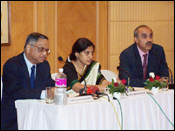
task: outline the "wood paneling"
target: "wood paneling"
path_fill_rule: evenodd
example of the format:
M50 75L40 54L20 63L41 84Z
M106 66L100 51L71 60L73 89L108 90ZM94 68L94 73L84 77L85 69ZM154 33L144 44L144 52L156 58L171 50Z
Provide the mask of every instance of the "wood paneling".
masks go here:
M122 22L122 21L125 22L129 21L132 22L141 21L145 22L152 21L169 21L174 20L174 1L110 1L110 9L109 7L110 13L110 21L115 22L119 21Z
M45 8L45 13L44 13L46 17L45 16L45 21L44 32L49 38L49 47L51 51L52 52L48 55L47 60L48 60L50 64L51 70L52 73L57 72L57 62L58 60L56 55L57 51L57 49L56 51L58 45L57 44L57 25L56 27L57 19L57 15L56 17L57 11L57 5L56 7L57 2L55 1L50 1L46 3Z
M106 1L100 1L98 2L97 3L97 28L96 33L97 31L96 48L96 56L97 62L98 60L101 65L101 69L107 69L108 67L108 61L107 63L108 59L108 2Z
M58 1L57 4L57 39L57 57L60 56L62 56L65 61L70 53L71 53L72 47L74 43L78 38L85 37L89 39L96 45L96 2L94 1ZM58 60L58 68L62 67L64 64L63 62L59 62ZM94 53L94 57L95 59L95 55Z
M33 2L31 1L22 1L24 2L18 1L12 1L10 2L11 6L11 46L1 46L1 77L2 75L2 68L6 61L10 58L17 55L22 52L23 52L25 43L25 41L29 33L33 32Z
M103 9L105 8L97 8L97 1L11 1L11 46L1 46L1 77L2 75L2 68L6 61L10 58L17 55L23 51L25 42L28 35L32 32L39 32L49 37L49 47L51 51L47 58L50 64L51 68L51 73L58 72L58 68L60 68L65 64L57 60L58 56L62 56L64 60L66 60L71 51L72 46L77 39L81 37L86 37L92 41L96 47L96 42L98 42L96 34L97 34L97 19L99 14L96 11L101 12L97 9ZM100 60L104 61L99 54L99 58L96 58L96 54L98 53L100 54L98 50L98 45L94 54L94 60ZM107 13L106 12L104 20L106 19ZM108 43L104 42L100 46ZM101 15L100 19L103 19L102 14ZM106 38L106 34L102 36ZM105 25L102 22L101 26ZM107 7L105 11L107 12ZM102 5L102 2L99 3ZM104 48L99 47L102 49ZM107 53L106 56L107 58Z

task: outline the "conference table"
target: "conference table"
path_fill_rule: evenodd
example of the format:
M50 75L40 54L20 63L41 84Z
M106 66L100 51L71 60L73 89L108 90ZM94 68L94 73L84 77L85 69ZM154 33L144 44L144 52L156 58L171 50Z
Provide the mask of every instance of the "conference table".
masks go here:
M170 89L167 91L161 91L158 93L151 95L151 96L146 93L145 94L129 96L123 96L119 101L115 100L111 100L111 102L103 98L95 100L84 102L75 103L64 105L46 104L44 100L29 99L23 100L16 100L15 104L17 111L18 129L21 130L121 130L119 129L128 130L174 130L174 89ZM150 92L147 89L146 92Z

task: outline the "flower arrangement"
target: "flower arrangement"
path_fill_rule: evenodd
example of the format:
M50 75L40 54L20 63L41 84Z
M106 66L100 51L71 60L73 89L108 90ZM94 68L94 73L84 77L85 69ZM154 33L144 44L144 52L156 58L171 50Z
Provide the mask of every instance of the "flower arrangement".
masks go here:
M123 80L118 82L119 83L114 83L114 81L112 78L112 82L109 86L108 84L109 92L110 93L113 95L114 91L115 92L125 93L127 96L126 92L127 90L126 86L124 85L126 82L126 81L124 78Z
M160 89L167 85L167 83L163 81L161 81L160 76L155 76L155 79L154 76L151 76L150 78L145 81L147 82L142 82L145 84L144 88L147 89L151 90L152 88L153 87L158 88L159 86L159 90Z

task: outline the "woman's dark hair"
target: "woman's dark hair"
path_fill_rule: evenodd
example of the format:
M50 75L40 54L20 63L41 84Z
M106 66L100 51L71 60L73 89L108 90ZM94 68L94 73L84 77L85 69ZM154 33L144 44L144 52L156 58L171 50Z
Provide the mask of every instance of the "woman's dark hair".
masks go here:
M75 53L78 52L79 53L85 50L90 46L92 46L94 50L95 46L94 45L89 39L85 38L79 38L74 44L72 48L72 51L70 55L70 60L76 60L76 58Z

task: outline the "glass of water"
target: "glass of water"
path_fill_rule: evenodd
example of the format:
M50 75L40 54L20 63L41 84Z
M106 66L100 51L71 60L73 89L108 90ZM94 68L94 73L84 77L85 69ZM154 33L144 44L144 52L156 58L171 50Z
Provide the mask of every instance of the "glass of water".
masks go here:
M53 87L46 87L45 90L45 99L47 104L51 104L54 103L54 94L55 90L54 92L55 88Z
M162 82L166 82L168 84L162 88L162 91L167 91L168 89L168 85L169 77L161 77Z

